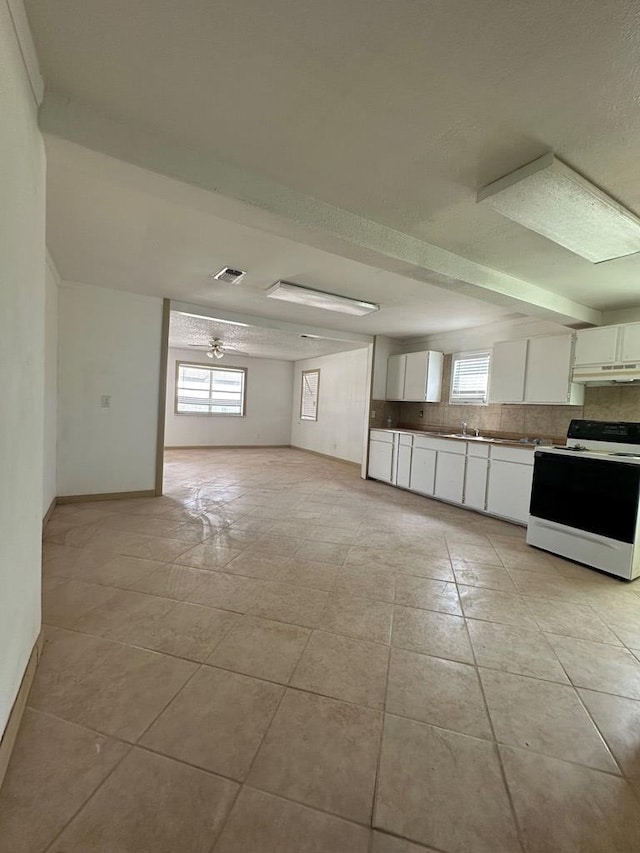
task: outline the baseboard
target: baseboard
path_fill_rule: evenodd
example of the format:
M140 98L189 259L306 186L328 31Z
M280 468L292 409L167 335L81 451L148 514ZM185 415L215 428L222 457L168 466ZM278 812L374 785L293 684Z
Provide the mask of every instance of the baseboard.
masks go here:
M254 449L258 450L265 449L279 449L292 447L290 444L271 444L259 445L255 444L253 445L191 445L187 446L183 445L179 446L165 446L164 450L222 450L226 449L230 450L243 449Z
M60 505L83 502L107 501L112 500L127 500L131 499L155 497L157 495L154 488L149 490L93 494L57 496L56 503Z
M54 497L51 502L47 511L44 516L42 524L42 532L44 537L45 530L48 523L52 515L56 505L58 498Z
M323 453L295 445L289 445L294 449L320 457L340 462L346 465L354 466L360 470L361 468L361 463L348 460L332 455Z
M3 735L0 741L0 786L1 788L7 770L29 694L42 650L43 642L43 635L41 631L34 645L26 668Z

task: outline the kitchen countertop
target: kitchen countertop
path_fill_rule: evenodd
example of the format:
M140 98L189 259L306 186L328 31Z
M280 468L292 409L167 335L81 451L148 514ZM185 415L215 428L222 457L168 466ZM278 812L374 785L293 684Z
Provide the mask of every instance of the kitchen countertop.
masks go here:
M524 442L517 439L503 438L497 438L486 436L460 435L435 431L414 429L399 427L370 427L375 430L385 432L427 436L439 438L443 438L454 441L467 441L492 445L493 444L498 444L502 446L508 446L534 450L541 446L550 446L550 444L541 445L530 441Z

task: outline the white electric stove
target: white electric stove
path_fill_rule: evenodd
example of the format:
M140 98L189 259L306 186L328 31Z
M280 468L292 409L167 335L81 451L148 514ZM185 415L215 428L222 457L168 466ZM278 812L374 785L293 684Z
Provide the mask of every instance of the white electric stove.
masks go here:
M566 445L540 448L536 451L527 538L529 544L628 580L640 576L640 423L572 420L568 431Z

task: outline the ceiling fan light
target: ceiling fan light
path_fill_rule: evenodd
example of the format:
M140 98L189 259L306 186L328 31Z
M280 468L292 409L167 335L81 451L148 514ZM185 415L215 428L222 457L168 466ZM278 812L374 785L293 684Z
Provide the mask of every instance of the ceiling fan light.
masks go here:
M215 356L215 358L220 359L224 356L224 352L221 347L216 347L212 352L212 356Z
M212 359L214 358L214 350L209 350L206 352L206 356Z

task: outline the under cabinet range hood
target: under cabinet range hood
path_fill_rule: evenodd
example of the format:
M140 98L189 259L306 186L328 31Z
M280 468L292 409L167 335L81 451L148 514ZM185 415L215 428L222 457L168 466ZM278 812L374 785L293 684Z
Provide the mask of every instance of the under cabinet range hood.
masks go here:
M582 384L640 383L640 361L632 362L582 365L575 366L572 371L572 382Z

